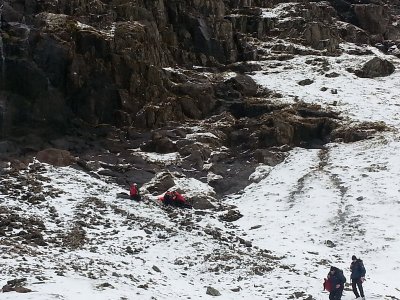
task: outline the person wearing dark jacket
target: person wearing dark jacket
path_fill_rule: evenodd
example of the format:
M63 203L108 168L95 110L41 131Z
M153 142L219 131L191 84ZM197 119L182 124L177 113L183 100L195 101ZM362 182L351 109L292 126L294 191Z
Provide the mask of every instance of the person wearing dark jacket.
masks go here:
M332 290L330 291L329 298L331 300L339 300L341 299L344 287L344 283L346 282L346 279L343 273L343 271L333 266L331 266L330 270L327 276L327 279L331 282L332 286Z
M366 271L362 260L357 258L354 254L352 257L352 262L350 266L351 275L352 289L357 299L361 296L361 300L365 300L365 298L362 284L365 280L365 277ZM358 291L357 289L358 286Z

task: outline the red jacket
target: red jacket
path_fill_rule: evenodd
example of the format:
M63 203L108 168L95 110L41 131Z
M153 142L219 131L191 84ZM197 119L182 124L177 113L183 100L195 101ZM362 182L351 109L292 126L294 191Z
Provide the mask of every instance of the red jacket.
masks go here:
M323 285L325 291L326 289L328 292L332 292L333 290L333 285L331 280L330 279L326 279L325 277Z
M130 196L136 196L138 195L138 191L137 186L133 185L131 185L130 190Z
M177 192L173 192L173 200L176 201L186 203L186 201L184 197L179 193Z
M166 191L164 195L160 197L161 201L164 202L169 198L169 200L173 200L173 195L170 191Z

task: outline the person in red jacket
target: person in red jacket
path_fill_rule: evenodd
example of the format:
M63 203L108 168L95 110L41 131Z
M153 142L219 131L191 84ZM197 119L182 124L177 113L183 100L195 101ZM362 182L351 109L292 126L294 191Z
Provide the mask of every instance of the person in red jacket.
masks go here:
M169 192L171 191L167 191L164 195L162 199L162 201L165 205L169 205L177 207L188 208L192 208L192 206L186 202L186 199L179 193L175 191Z
M173 191L172 194L173 195L173 199L174 201L182 203L186 203L186 201L184 197L179 193L177 191Z
M141 199L138 188L136 183L133 183L130 187L130 198L133 200L139 201Z
M187 203L186 199L181 194L176 191L174 191L172 192L173 198L173 204L174 202L175 206L185 208L192 208L192 206L191 205Z

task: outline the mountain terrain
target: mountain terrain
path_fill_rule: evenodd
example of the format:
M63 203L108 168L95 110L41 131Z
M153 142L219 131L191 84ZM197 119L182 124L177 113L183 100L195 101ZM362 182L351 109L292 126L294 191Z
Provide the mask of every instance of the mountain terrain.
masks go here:
M400 1L368 0L295 1L229 0L148 0L10 1L0 1L1 28L0 45L0 233L1 265L0 278L4 299L192 299L328 299L322 285L331 264L344 270L347 280L343 299L353 299L349 275L350 257L354 255L362 258L367 269L366 299L400 299L400 288L396 276L400 263L397 253L400 245L399 159L400 137L399 81L400 47ZM178 209L162 205L158 197L168 190L177 190L185 195L193 209ZM128 190L132 182L138 183L142 196L139 202L129 199Z

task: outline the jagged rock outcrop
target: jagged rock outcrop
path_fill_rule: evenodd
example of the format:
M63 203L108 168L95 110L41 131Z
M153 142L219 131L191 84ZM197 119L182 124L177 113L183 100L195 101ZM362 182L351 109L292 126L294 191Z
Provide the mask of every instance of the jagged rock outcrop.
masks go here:
M354 12L360 27L366 30L372 34L384 34L387 30L389 22L389 14L387 6L372 4L356 4L352 7L354 7Z
M70 165L75 159L64 159L61 151L69 151L73 155L82 155L78 165L91 174L103 167L100 175L109 176L123 185L133 179L140 183L148 182L165 166L154 164L132 154L131 149L164 153L177 152L183 159L173 167L178 171L193 172L200 178L208 175L205 169L210 159L214 164L209 172L214 174L209 183L221 194L229 192L240 181L247 182L256 162L275 163L283 158L279 155L271 159L264 151L272 147L318 147L331 139L331 133L338 125L338 115L315 108L277 104L274 100L281 97L278 93L260 88L248 74L261 70L261 66L251 61L275 58L285 60L297 55L337 55L341 51L338 46L344 40L357 43L374 43L399 32L393 22L396 6L384 1L297 1L293 4L283 0L266 1L256 0L151 0L65 1L45 0L40 2L28 0L22 6L17 0L6 0L1 11L0 66L0 136L9 139L0 143L0 154L5 155L26 155L27 162L40 151L47 148L58 148L60 153L44 160L54 164ZM177 127L187 121L208 130L209 135ZM231 160L242 152L247 156L238 158L237 173L232 172ZM388 52L398 45L393 41L382 41L381 46ZM116 168L122 161L132 164L132 168ZM228 147L226 153L215 155L212 151ZM374 19L376 29L368 28ZM379 17L387 17L388 23Z
M274 38L285 39L331 53L338 51L338 44L343 39L354 42L374 42L388 36L394 38L399 31L392 21L397 4L375 1L300 1L289 8L270 13L265 10L288 1L255 1L217 0L155 1L145 0L132 2L123 0L103 1L27 1L23 7L16 1L5 1L1 14L2 23L1 32L2 43L0 121L2 135L9 135L17 127L24 132L30 131L30 124L41 125L56 124L58 131L68 129L70 120L78 118L92 124L110 123L120 125L132 125L144 128L163 126L170 120L197 119L206 117L214 110L216 102L209 83L200 80L193 74L187 75L185 81L177 82L166 67L181 66L187 68L194 65L220 67L243 60L254 60L264 58L267 52L257 46L259 42L271 42ZM276 52L283 51L301 54L300 48L273 44L270 48ZM337 17L348 23L337 24Z
M2 98L2 109L7 112L7 128L25 123L43 121L64 124L71 118L78 117L92 124L104 123L131 124L136 121L142 127L158 126L164 122L159 111L154 110L155 105L169 107L172 114L176 111L191 111L184 100L182 106L172 92L168 91L169 80L162 68L176 64L191 65L202 65L235 62L238 56L231 23L224 19L225 7L223 1L144 1L133 3L129 1L91 2L82 1L62 2L55 1L29 2L24 8L11 1L6 1L3 15L3 64L2 89L8 92ZM199 117L194 112L188 117Z
M400 4L398 0L391 1L387 0L329 0L330 4L335 8L341 20L349 24L346 25L348 29L342 32L342 37L349 41L351 40L366 43L372 43L381 42L385 40L397 40L399 36L399 32L400 26L397 20ZM360 41L358 35L354 36L356 29L363 37ZM359 31L357 28L360 28L364 31Z

